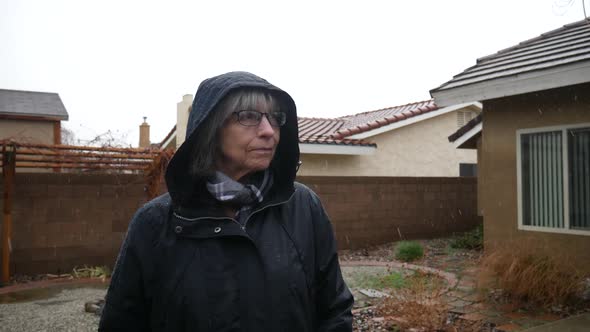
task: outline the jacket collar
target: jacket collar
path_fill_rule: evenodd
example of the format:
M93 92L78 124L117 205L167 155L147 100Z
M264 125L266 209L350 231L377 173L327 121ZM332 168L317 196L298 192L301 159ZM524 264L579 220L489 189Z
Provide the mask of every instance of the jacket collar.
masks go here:
M225 214L223 204L212 197L210 193L206 192L208 196L204 199L197 200L192 204L180 204L172 202L173 211L176 215L176 217L187 222L195 221L199 221L203 219L214 219L225 218L232 219ZM279 204L288 200L294 192L294 186L287 186L275 183L274 187L270 189L262 202L254 206L252 210L255 211L266 208L267 206Z

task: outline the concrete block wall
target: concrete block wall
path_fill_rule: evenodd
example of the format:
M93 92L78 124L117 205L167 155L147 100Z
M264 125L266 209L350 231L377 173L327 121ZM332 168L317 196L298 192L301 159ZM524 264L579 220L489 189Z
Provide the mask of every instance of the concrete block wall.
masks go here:
M395 241L411 239L419 239L448 236L454 233L471 229L482 219L477 216L477 195L475 178L415 177L299 177L297 180L307 185L319 195L334 225L339 248L360 248Z
M42 174L21 174L16 174L15 193L13 204L13 231L11 268L12 274L69 273L76 265L102 265L113 266L129 222L136 210L146 202L145 181L143 175L50 173ZM475 178L431 178L345 177L299 177L298 181L307 185L319 195L333 223L339 248L359 248L404 239L428 238L448 235L474 227L480 219L476 212L477 195ZM0 184L0 207L2 202L2 187Z
M13 203L13 211L11 272L19 274L50 273L69 273L75 265L107 265L112 266L133 213L146 201L143 176L115 174L16 174L15 181L15 189Z

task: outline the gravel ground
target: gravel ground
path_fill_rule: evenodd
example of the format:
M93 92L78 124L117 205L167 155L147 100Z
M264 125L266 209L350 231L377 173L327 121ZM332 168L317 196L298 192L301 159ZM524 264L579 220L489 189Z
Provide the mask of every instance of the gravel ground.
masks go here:
M0 331L21 332L45 332L62 331L66 332L70 331L75 332L96 331L98 326L98 316L84 311L84 306L85 302L105 297L106 290L102 289L86 288L76 288L74 289L65 289L50 298L41 300L36 300L6 304L0 304Z

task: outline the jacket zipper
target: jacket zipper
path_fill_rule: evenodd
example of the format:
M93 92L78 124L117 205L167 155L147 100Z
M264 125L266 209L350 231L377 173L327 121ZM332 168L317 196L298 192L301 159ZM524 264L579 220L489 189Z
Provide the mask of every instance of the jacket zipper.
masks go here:
M230 220L234 222L240 226L243 230L243 228L239 223L238 221L232 218L226 217L203 217L191 218L185 217L180 215L175 212L173 212L173 215L178 218L187 221L191 221L191 222L204 219L213 220Z
M254 214L259 212L267 208L281 205L286 203L291 200L295 193L295 190L290 196L289 198L284 201L273 204L270 204L262 207L257 210L253 211L246 219L244 222L244 225L242 226L242 230L246 231L245 230L247 223L249 220Z
M294 191L287 200L273 204L269 204L262 207L252 212L245 221L243 226L236 219L227 217L204 217L190 218L182 216L177 214L174 210L173 215L180 219L187 221L195 221L204 219L215 220L231 220L234 222L245 232L247 223L252 216L257 213L267 208L276 206L284 204L291 200L295 193Z

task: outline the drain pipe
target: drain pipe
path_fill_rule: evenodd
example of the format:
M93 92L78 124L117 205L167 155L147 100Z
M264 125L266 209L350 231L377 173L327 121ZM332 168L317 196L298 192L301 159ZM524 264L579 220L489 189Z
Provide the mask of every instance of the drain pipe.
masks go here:
M2 227L2 264L1 285L8 285L10 281L10 254L12 250L11 242L12 228L12 202L14 185L15 163L15 151L14 147L11 152L6 150L6 145L3 145L2 152L2 168L4 189L3 192L3 209L4 215Z

